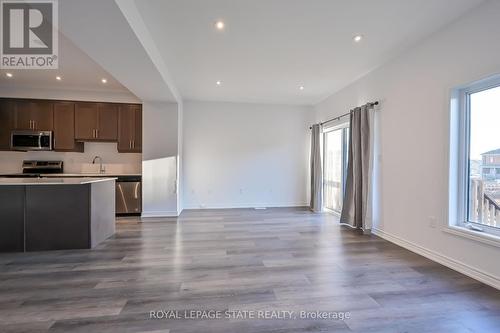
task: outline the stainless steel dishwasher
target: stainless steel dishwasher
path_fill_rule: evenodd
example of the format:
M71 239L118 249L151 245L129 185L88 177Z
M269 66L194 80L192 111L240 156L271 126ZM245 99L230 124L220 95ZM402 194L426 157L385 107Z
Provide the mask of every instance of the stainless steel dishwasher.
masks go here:
M116 181L116 214L123 215L139 215L142 211L142 185L141 187L142 180L140 176L118 176L118 179Z

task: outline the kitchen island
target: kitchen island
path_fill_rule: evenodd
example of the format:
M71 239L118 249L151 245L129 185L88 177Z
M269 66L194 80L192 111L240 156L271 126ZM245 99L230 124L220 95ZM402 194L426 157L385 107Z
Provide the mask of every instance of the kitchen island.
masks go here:
M56 250L93 248L115 233L115 178L0 178L0 252Z

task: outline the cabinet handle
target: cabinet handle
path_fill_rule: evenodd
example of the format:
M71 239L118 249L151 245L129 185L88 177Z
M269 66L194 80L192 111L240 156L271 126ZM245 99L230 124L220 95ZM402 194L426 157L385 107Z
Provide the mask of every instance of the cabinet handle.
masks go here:
M132 148L135 149L135 140L132 140Z
M132 142L133 141L129 140L129 149L133 148L132 147Z
M98 129L96 129L96 138L98 138L99 134Z
M32 122L34 121L30 120L29 121L29 128L32 129L33 129L33 127Z

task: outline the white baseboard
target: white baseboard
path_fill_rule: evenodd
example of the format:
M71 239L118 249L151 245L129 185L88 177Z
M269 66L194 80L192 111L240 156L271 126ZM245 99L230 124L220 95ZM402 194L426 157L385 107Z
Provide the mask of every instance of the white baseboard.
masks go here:
M495 288L500 290L500 280L497 278L483 271L441 254L423 247L412 242L410 242L399 237L376 228L372 228L372 233L384 239L425 257L470 277Z
M199 205L184 205L183 209L195 210L208 209L228 209L249 208L261 207L272 208L280 208L295 207L299 207L310 206L306 203L281 203L277 204L269 203L250 203L248 204L227 204L207 205L203 207Z
M144 218L149 218L168 217L175 217L179 216L179 213L176 211L153 211L149 212L142 212L141 217Z

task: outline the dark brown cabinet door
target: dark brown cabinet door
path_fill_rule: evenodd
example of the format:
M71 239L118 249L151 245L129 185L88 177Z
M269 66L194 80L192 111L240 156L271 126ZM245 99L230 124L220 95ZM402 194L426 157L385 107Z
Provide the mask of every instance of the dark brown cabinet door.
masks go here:
M14 101L6 99L2 99L4 100L0 100L0 150L10 150L10 142L11 132L14 127Z
M52 102L48 101L28 100L19 100L15 102L15 128L22 130L38 130L49 131L53 130L53 117Z
M33 130L32 109L32 102L28 101L15 101L15 129L22 130Z
M71 102L54 102L54 150L59 151L70 151L83 152L83 142L75 142L75 104Z
M135 133L134 137L133 148L135 152L142 152L142 107L140 106L135 106L135 110L134 114L135 120L134 125Z
M132 143L134 132L134 113L132 108L126 105L121 105L119 111L119 122L118 145L118 152L129 152L132 148Z
M114 104L103 103L98 105L98 119L97 138L98 140L107 141L116 141L118 137L118 105Z
M34 125L34 130L47 131L51 131L54 129L53 120L53 103L48 101L38 101L33 103L32 118Z
M119 114L119 126L118 149L119 152L142 152L142 113L141 106L137 105L124 105L120 107Z
M98 103L75 103L75 138L78 140L97 140L98 118Z

